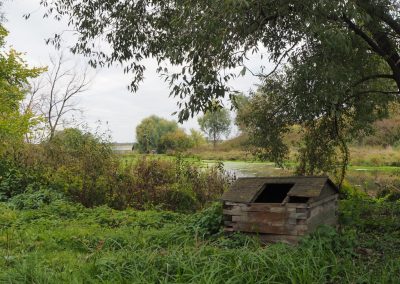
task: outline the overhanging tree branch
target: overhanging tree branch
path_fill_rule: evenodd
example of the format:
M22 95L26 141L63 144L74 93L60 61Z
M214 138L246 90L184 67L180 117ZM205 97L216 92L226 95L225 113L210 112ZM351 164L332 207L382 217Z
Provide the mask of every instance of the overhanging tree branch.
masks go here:
M391 28L399 35L400 35L400 23L394 19L391 15L386 12L383 7L378 4L379 5L376 5L372 6L370 2L363 0L362 1L358 0L357 2L356 0L357 5L363 9L372 17L378 18L384 22Z
M391 91L375 90L366 90L364 91L356 92L355 95L360 95L374 93L389 95L400 95L400 91Z
M355 83L353 84L353 88L354 87L363 83L370 80L377 79L381 79L379 78L386 79L394 79L394 76L391 74L376 74L368 76L367 76L361 79Z
M358 35L369 45L371 49L379 55L390 67L393 72L393 78L397 85L400 90L400 57L393 42L392 43L383 30L374 23L368 23L368 27L372 37L371 37L345 15L341 17L345 23L346 23L350 30L354 31L354 33Z
M282 63L283 61L293 49L297 46L298 42L296 42L288 49L284 52L278 61L273 70L266 75L265 74L264 79L269 77L270 76L275 73L278 68Z
M380 56L384 57L386 54L383 49L381 49L379 45L369 36L359 27L348 18L348 17L344 15L341 17L346 24L347 24L348 28L358 35L362 38L363 38L366 43L372 48L372 50L379 54Z

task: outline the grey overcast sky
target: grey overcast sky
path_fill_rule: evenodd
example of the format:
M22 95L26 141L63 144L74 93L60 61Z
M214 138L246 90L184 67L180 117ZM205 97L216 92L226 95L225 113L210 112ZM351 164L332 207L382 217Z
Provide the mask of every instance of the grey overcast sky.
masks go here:
M176 99L169 97L169 90L167 85L156 73L156 62L150 59L146 61L145 81L141 84L138 93L132 93L127 90L130 80L129 74L124 74L122 68L117 66L112 68L93 71L97 73L89 90L79 98L79 103L83 111L83 120L92 128L96 127L97 121L101 121L103 125L107 125L111 132L113 141L120 142L130 142L135 140L135 127L144 118L154 114L167 119L177 119L170 114L177 110ZM3 11L7 20L4 25L10 33L7 39L7 43L18 51L25 53L25 59L32 65L45 66L49 64L49 55L56 55L57 51L50 45L46 45L45 39L68 28L65 21L58 22L52 19L43 19L43 10L39 4L39 0L6 0ZM232 84L235 88L247 93L258 81L256 77L249 75L235 80ZM187 130L191 128L198 129L197 118L185 122L182 126ZM260 62L256 58L251 58L247 65L256 67ZM74 41L71 34L64 37L66 47ZM76 61L84 61L83 57L66 54ZM22 17L27 13L31 13L31 17L27 21Z

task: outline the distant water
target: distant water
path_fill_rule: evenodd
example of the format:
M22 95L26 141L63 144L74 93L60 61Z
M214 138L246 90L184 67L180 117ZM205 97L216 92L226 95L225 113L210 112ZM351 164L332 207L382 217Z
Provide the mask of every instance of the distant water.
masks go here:
M378 167L367 168L369 167L353 167L348 170L346 177L350 183L366 192L371 193L374 195L380 188L379 184L385 184L393 180L394 176L399 176L399 172L400 168L394 168L390 171L384 167L381 169ZM288 176L293 175L293 171L287 169L277 168L275 164L271 163L249 162L241 162L227 161L223 163L224 169L229 173L238 177L257 177L280 176ZM215 164L215 161L206 161L207 164Z
M133 144L126 143L120 144L112 144L112 150L115 151L132 151L132 148Z
M271 163L244 162L225 161L224 164L224 169L229 173L238 177L257 177L278 176L289 175L291 174L290 170L276 167L275 164ZM209 162L206 164L216 164L213 162Z

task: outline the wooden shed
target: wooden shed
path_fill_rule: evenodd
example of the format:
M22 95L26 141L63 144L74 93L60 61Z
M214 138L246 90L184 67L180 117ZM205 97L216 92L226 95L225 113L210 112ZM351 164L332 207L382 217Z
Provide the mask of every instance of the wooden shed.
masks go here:
M294 243L302 236L315 230L319 225L324 224L335 226L337 222L337 209L338 189L328 177L305 177L273 177L239 178L221 198L223 202L224 228L225 232L233 232L238 231L257 235L265 242L273 242L280 241Z

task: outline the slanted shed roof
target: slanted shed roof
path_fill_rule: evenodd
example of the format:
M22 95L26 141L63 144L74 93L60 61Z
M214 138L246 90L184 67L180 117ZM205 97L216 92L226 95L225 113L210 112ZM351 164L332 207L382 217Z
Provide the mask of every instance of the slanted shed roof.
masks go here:
M245 203L252 203L255 199L264 188L265 184L294 184L288 193L287 196L307 197L311 198L318 197L326 184L329 184L334 191L338 192L338 188L334 184L328 177L313 177L296 176L292 177L252 177L240 178L233 184L229 190L222 195L221 200L227 201Z

